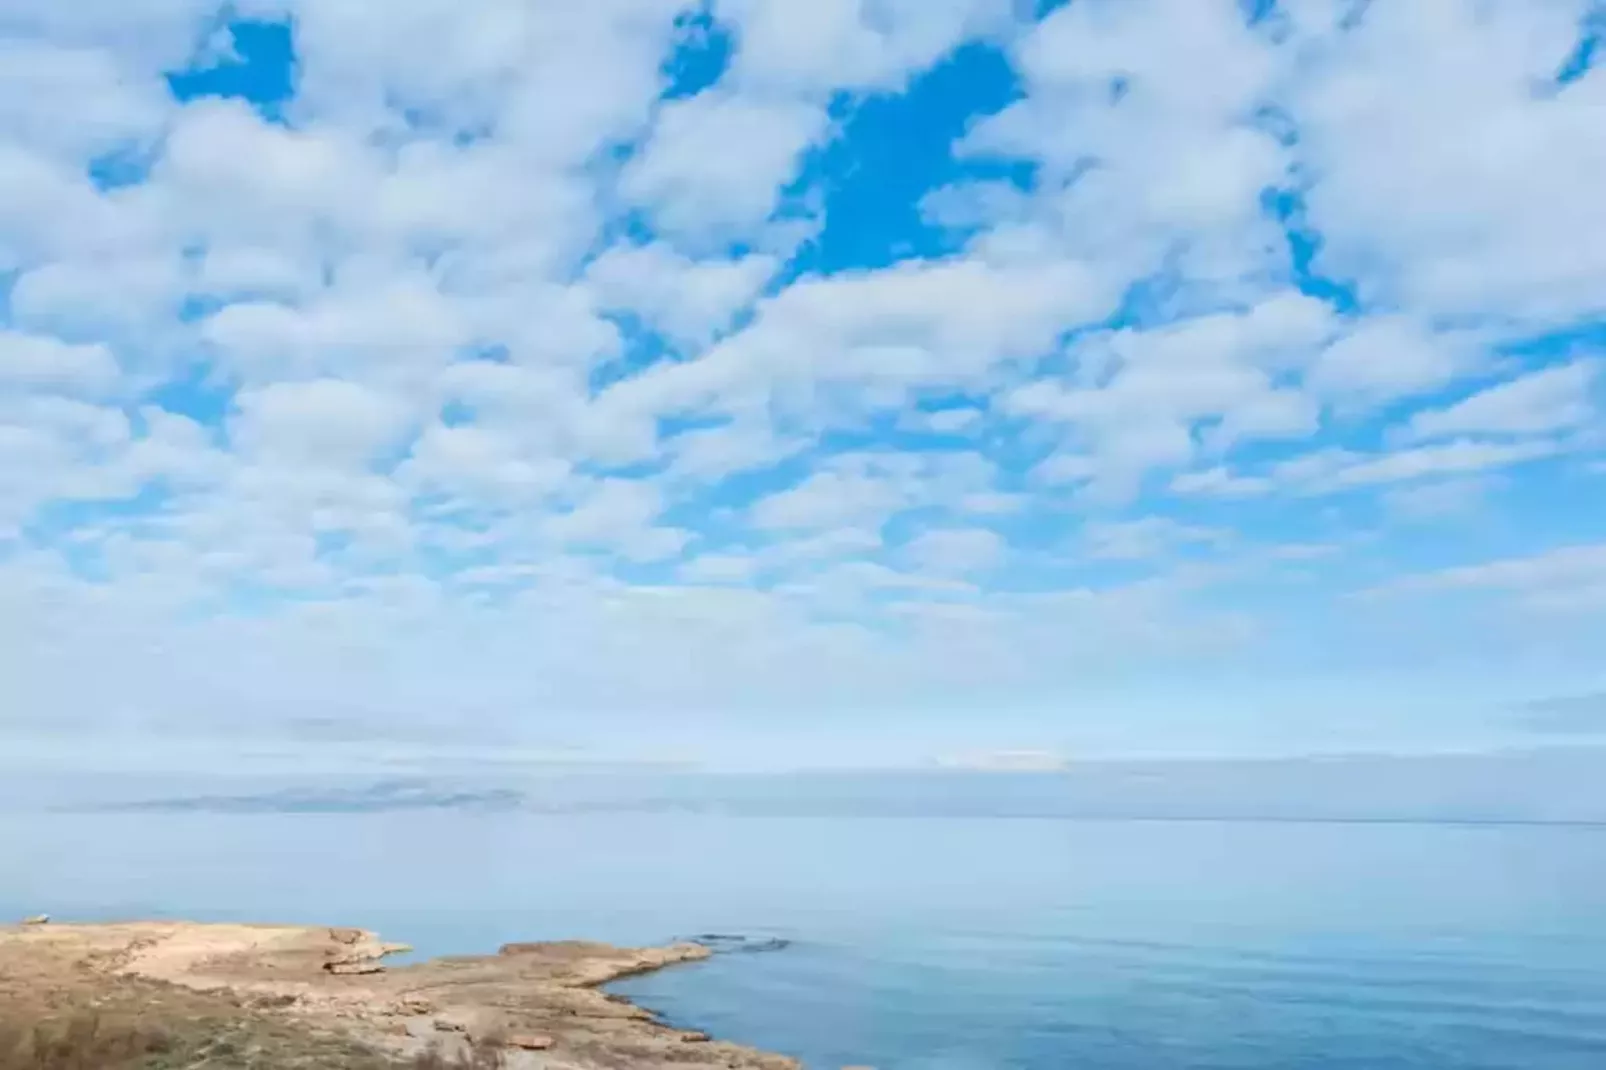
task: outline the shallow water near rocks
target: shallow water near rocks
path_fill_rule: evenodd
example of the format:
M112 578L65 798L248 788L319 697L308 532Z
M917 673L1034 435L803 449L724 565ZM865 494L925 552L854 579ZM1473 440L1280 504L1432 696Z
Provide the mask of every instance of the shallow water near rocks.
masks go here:
M1003 818L772 817L695 814L432 813L331 815L42 815L0 819L0 841L17 865L0 874L0 910L90 919L133 915L332 922L378 928L424 955L488 951L509 940L581 937L633 944L710 934L789 942L782 949L740 954L731 942L709 963L625 981L613 989L690 1028L801 1057L812 1069L864 1064L882 1070L1058 1070L1062 1068L1264 1070L1307 1067L1379 1070L1595 1070L1606 1065L1606 830L1598 827L1115 821Z

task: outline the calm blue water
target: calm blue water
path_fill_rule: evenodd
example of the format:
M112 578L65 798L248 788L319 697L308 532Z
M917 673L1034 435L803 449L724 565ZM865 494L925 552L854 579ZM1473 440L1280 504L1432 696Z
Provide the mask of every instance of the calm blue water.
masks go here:
M88 917L158 914L353 923L377 927L430 953L489 950L507 939L574 937L645 943L708 931L783 936L796 941L786 952L724 956L704 965L632 981L618 989L680 1023L801 1057L818 1069L861 1063L883 1070L1151 1070L1155 1068L1437 1070L1598 1070L1606 1066L1606 829L1586 827L1088 821L986 818L749 817L682 814L431 813L303 816L194 814L0 817L0 909Z

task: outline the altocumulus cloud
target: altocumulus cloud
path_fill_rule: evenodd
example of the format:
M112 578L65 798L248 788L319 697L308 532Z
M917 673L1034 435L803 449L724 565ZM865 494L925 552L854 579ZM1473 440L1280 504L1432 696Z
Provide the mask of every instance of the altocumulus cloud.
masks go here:
M822 756L1049 748L1068 751L1462 742L1468 719L1418 703L1306 701L1337 673L1468 697L1492 664L1521 665L1591 691L1606 604L1604 516L1576 505L1601 493L1600 353L1606 341L1606 76L1597 64L1600 11L1586 0L1476 0L1360 5L1320 0L1087 0L1038 6L999 0L480 0L0 1L0 717L10 753L43 754L52 738L109 759L167 739L297 738L294 724L360 707L366 737L544 740L631 756L702 750ZM1232 717L1187 713L1212 690Z

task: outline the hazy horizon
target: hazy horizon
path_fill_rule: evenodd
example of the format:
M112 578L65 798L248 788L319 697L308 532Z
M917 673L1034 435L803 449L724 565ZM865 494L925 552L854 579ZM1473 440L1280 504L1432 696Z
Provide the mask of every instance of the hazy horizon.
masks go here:
M191 814L293 816L438 811L483 815L649 813L767 817L1056 818L1070 820L1328 821L1606 824L1606 751L1605 747L1540 749L1479 755L1429 756L1335 756L1295 759L1080 762L1049 770L944 767L742 772L615 766L520 765L513 763L351 768L339 774L302 770L148 770L74 777L58 771L10 774L0 789L0 813L136 815Z

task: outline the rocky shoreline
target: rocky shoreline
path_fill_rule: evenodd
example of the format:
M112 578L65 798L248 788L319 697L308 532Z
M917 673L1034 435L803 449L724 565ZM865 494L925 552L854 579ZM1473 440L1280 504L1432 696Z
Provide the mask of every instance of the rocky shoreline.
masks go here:
M614 980L708 958L716 951L706 943L686 942L658 948L626 949L584 942L509 944L494 955L451 957L397 966L386 966L386 957L410 948L386 943L370 931L343 928L167 922L67 925L39 922L0 930L0 1005L23 1007L27 998L48 994L54 1009L102 1005L129 985L191 993L321 1036L337 1037L404 1061L434 1051L450 1062L478 1048L495 1047L510 1070L800 1070L794 1059L713 1040L705 1034L670 1027L642 1008L599 989Z

